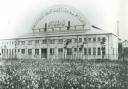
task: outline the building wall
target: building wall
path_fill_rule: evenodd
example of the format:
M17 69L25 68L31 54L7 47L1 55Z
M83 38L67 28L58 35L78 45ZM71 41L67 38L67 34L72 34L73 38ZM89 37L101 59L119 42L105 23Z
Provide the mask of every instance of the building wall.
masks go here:
M70 36L72 35L64 36L45 37L35 38L19 39L11 40L1 40L1 58L16 58L14 57L21 59L44 59L45 56L48 59L84 59L89 59L87 60L94 59L109 59L114 60L118 58L118 39L115 35L111 34L84 34L86 35L81 34L83 35L78 35ZM6 53L2 53L2 50L11 50L11 52ZM103 57L102 50L103 52L102 48L105 47L105 54ZM67 39L71 39L73 41L68 43L66 46L67 40ZM43 52L46 51L45 48L47 48L47 55L43 55ZM48 40L48 43L46 44L42 43L43 41L44 40ZM61 39L63 40L63 43L58 43L58 40ZM53 40L56 42L54 43L50 42L49 40ZM105 40L104 44L102 44L103 37ZM78 42L75 42L75 39L78 39ZM31 55L31 52L28 53L28 49L30 52L31 49L32 53ZM100 53L98 53L98 49L100 49ZM89 52L91 49L91 54L89 54ZM53 52L51 48L55 49L54 50ZM25 53L21 51L25 50ZM59 53L58 51L64 51ZM12 55L12 51L12 50L14 51ZM39 49L39 53L37 52ZM85 52L87 49L87 53ZM61 50L58 49L61 48ZM69 51L72 50L72 52ZM91 42L90 40L91 38ZM68 53L67 51L68 49ZM11 44L8 44L9 43ZM72 55L69 55L70 54Z

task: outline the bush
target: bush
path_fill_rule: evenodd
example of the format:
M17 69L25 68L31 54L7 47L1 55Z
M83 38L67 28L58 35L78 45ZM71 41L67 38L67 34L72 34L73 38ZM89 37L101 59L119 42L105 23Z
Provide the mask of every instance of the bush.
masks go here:
M101 63L91 62L85 62L83 63L82 61L77 63L78 62L72 62L54 63L46 61L40 60L21 60L16 62L12 61L11 64L12 65L7 65L0 70L0 89L126 89L127 86L128 88L127 82L128 84L127 76L128 78L128 72L126 71L128 67L128 65L125 65L121 63L119 64L120 63L106 62Z

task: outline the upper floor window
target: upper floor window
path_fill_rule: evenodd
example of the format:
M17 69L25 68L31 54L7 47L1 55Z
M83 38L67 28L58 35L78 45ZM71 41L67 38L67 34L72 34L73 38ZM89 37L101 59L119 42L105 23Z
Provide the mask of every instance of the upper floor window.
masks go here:
M99 42L101 40L99 36L97 39Z
M42 44L47 44L47 40L45 39L46 40L42 40Z
M87 38L84 38L84 42L88 41L87 40Z
M91 42L91 38L88 38L88 41Z
M76 44L78 40L77 39L76 37L74 40L74 41Z
M94 36L93 41L94 42L96 42L96 38Z
M79 43L83 42L82 41L82 38L79 38Z
M55 42L55 40L53 39L48 41L51 43L49 44L54 44Z
M71 43L72 43L72 39L68 39L68 42Z
M39 44L39 40L35 40L35 44Z
M101 44L105 44L106 38L104 37L103 36Z
M17 41L17 45L20 45L20 41Z
M59 44L63 44L63 39L59 39L58 42Z
M25 45L25 41L21 41L21 44L24 45Z
M28 41L28 45L32 45L32 41L30 41L32 40Z

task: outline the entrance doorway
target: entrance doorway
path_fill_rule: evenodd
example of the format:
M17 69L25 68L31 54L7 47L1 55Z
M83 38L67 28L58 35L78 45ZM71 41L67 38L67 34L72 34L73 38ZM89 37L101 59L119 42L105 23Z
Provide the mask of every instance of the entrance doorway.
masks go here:
M47 58L47 48L42 48L41 51L41 58Z

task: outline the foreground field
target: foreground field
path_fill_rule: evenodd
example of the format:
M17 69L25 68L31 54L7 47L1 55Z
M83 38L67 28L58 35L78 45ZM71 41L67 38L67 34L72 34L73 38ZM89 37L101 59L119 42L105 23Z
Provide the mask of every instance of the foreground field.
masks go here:
M0 89L127 89L128 87L128 71L127 73L128 68L128 64L124 63L106 62L99 63L91 62L62 62L64 63L58 62L52 62L41 60L17 60L19 61L14 61L8 62L3 66L1 66L0 73Z

